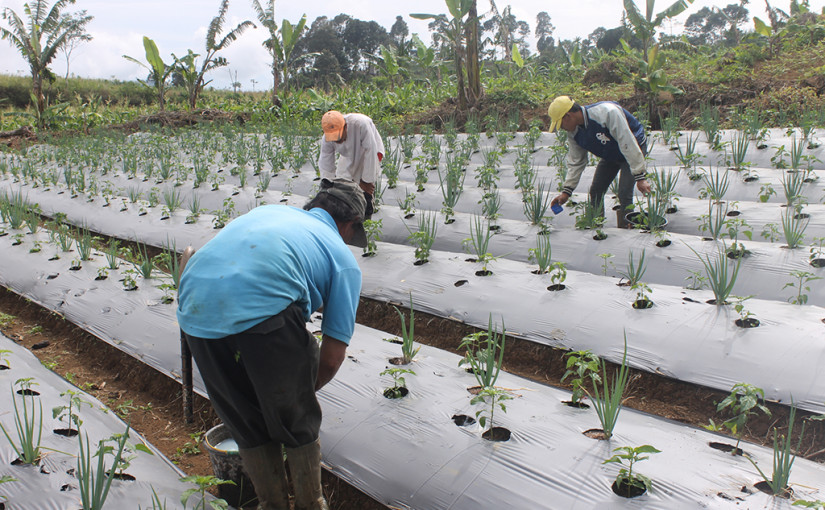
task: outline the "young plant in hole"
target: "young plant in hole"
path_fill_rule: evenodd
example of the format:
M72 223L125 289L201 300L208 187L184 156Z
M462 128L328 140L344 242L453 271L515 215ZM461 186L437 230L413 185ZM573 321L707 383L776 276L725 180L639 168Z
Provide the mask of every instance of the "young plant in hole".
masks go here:
M475 253L475 257L477 262L482 264L482 274L488 274L487 265L496 258L489 251L489 243L492 236L489 226L489 221L485 224L481 217L474 215L473 220L470 225L470 233L471 237L463 240L462 244L465 250L469 253Z
M81 501L84 510L101 510L107 498L111 484L114 479L114 472L121 460L122 455L128 436L129 426L127 425L126 433L122 435L120 439L116 444L117 450L110 446L106 445L106 440L99 441L97 449L93 454L87 434L84 442L83 435L78 435L79 451L76 472ZM105 463L106 453L113 453L114 461L107 471ZM92 464L93 457L97 457L96 469Z
M133 252L133 256L136 258L136 262L133 262L134 270L145 279L151 279L153 270L155 269L153 258L149 256L147 245L138 243L136 252Z
M546 218L546 213L552 200L549 186L543 179L536 183L535 188L531 191L522 190L523 210L526 217L533 225L539 226L541 230L545 230L544 222Z
M206 496L206 492L211 488L227 484L236 485L234 481L220 479L213 476L195 475L184 477L179 479L180 482L187 483L194 483L198 487L189 489L182 493L180 499L181 503L185 508L190 498L194 495L198 495L200 499L193 508L193 510L206 510L207 501ZM228 502L222 499L215 499L207 502L213 510L227 510L229 507Z
M500 334L490 315L488 321L488 330L484 332L479 332L464 336L458 350L465 349L465 356L459 362L458 366L469 365L468 371L472 371L480 388L493 387L499 375L505 347L506 332L503 322Z
M757 470L770 489L773 495L783 497L790 497L792 492L789 486L789 480L792 467L797 456L796 452L800 451L805 430L805 422L803 422L796 447L792 448L792 438L797 409L792 399L791 403L787 436L783 435L779 436L776 428L773 429L773 470L770 479L750 456L745 456Z
M439 166L438 173L440 184L440 188L443 198L443 206L442 211L445 215L445 224L449 224L453 222L454 208L457 204L463 190L463 184L466 173L464 171L462 161L448 154L446 157L446 169L443 174Z
M628 255L628 259L627 266L625 271L620 271L619 273L621 277L627 280L627 285L631 287L639 282L643 277L646 271L646 263L645 258L647 250L643 249L637 262L634 254L631 250Z
M405 197L402 201L400 198L397 202L399 207L404 213L404 217L408 218L412 217L415 213L415 208L416 202L415 193L411 193L407 190L405 190Z
M607 379L607 370L605 361L601 359L601 377L598 381L593 378L593 395L588 393L597 413L605 439L611 439L623 402L623 396L629 380L629 370L626 365L627 347L626 332L624 338L624 348L621 366L614 372L612 382Z
M659 450L650 445L643 445L638 447L633 447L627 446L616 448L612 452L623 452L615 454L603 462L603 464L612 463L617 463L623 466L620 470L615 480L615 487L618 493L626 497L632 497L635 488L642 493L650 490L652 483L650 479L643 475L633 472L633 465L638 462L648 459L644 454L650 454L661 453ZM623 467L627 461L627 468Z
M568 352L564 355L567 359L566 364L566 371L560 380L561 383L569 376L575 376L570 381L573 388L570 405L580 405L580 401L586 393L584 386L585 380L589 379L592 384L601 383L601 377L599 374L599 358L589 350L575 351Z
M789 249L795 249L801 246L805 231L810 221L809 217L800 214L801 208L791 207L787 207L783 212L781 220L782 231L786 242Z
M81 392L68 389L60 394L61 398L68 396L68 405L57 406L52 409L53 415L53 419L65 420L68 426L67 433L63 435L71 436L75 435L78 431L83 422L75 411L77 411L85 404L92 408L92 403L84 399ZM72 430L72 425L76 426L77 430Z
M3 369L8 369L11 365L8 356L13 351L4 349L0 349L0 367L3 367ZM0 323L2 323L2 320L0 320Z
M697 252L692 247L688 246L696 255L704 266L710 289L713 291L715 303L718 306L725 305L728 297L732 293L741 264L741 259L736 259L735 262L730 262L726 254L723 250L717 248L717 253L716 257L712 259L710 255L701 255ZM733 268L731 271L729 263L733 264Z
M758 196L760 203L767 203L770 199L771 196L776 195L776 191L770 183L766 183L761 186Z
M124 290L128 291L132 291L138 288L135 276L138 273L133 269L128 269L123 272L123 276L122 283Z
M706 174L703 174L703 179L705 186L699 193L699 198L704 199L706 198L714 202L721 202L729 187L729 180L727 170L717 167L715 172L711 166Z
M603 276L607 276L608 265L614 266L613 265L613 263L608 260L614 257L614 255L610 253L600 253L602 254L598 254L598 257L602 258L603 262L602 263Z
M743 218L736 216L738 217L731 217L725 220L724 224L727 229L727 237L731 240L731 244L725 249L729 258L739 258L749 253L748 251L742 243L738 242L738 236L740 232L746 236L748 240L752 240L752 231L748 229L751 227ZM745 230L740 230L744 228Z
M498 230L499 227L496 224L496 220L500 217L501 199L498 188L484 194L480 202L482 205L482 213L489 222L491 230Z
M536 247L528 249L528 260L538 265L537 275L547 273L552 262L551 253L552 253L550 235L545 233L538 233L536 239Z
M575 228L584 230L591 229L598 229L604 226L605 218L599 212L598 208L593 205L589 199L587 200L576 204L571 214L575 214Z
M14 386L12 385L12 396L14 412L14 420L17 437L17 442L14 441L2 423L0 423L0 428L20 461L26 464L36 464L40 458L42 427L42 403L39 399L35 408L35 394L22 395L22 405L18 405L18 399L15 394Z
M503 412L507 411L504 401L513 399L507 390L490 386L485 386L470 400L471 405L482 404L488 404L474 414L475 415L481 427L487 429L486 432L490 434L494 427L494 414L497 407Z
M393 386L385 389L383 394L386 398L395 399L403 397L406 392L406 381L404 377L405 374L414 375L416 374L413 370L396 367L390 367L392 368L387 368L378 375L382 376L387 375L392 376Z
M801 305L807 304L808 296L805 292L810 292L811 289L807 282L822 279L822 277L815 276L814 274L806 271L796 270L790 272L790 276L796 280L783 285L783 290L786 288L797 288L797 295L787 299L791 304Z
M84 225L79 228L75 242L78 253L81 261L87 261L91 259L91 254L93 245L93 241L99 239L93 237L87 227Z
M740 318L735 322L738 326L746 328L755 327L759 326L759 320L755 318L755 314L745 308L744 303L747 300L753 297L752 295L743 297L737 296L732 296L735 311L739 314Z
M815 267L823 267L825 264L825 260L822 258L825 257L825 237L820 236L818 237L814 237L812 240L809 252L809 259L811 264Z
M636 309L644 309L652 307L653 303L648 296L652 293L652 289L645 283L639 281L631 285L631 290L636 291L636 299L632 306Z
M563 282L566 280L567 272L566 268L567 264L560 261L558 261L551 264L551 270L550 274L551 286L552 288L560 290L564 288Z
M747 383L737 383L732 387L731 392L725 399L717 404L717 412L726 411L731 417L718 425L710 418L710 424L704 427L712 432L727 429L735 436L737 440L731 453L737 455L739 445L744 434L747 422L751 415L755 415L757 410L761 411L771 417L771 411L764 405L760 403L765 401L764 390Z
M436 218L434 214L423 213L419 218L418 225L418 230L415 232L410 231L408 239L416 248L414 253L416 260L416 264L420 265L428 261L431 249L434 243L437 230Z
M367 244L363 249L364 256L374 256L377 252L377 242L380 241L383 224L381 219L376 220L365 220L363 224L367 240Z
M410 315L409 328L407 328L406 319L403 313L398 308L394 307L401 320L402 342L402 351L401 364L404 365L411 363L416 355L419 351L421 347L415 348L414 343L414 310L412 296L410 292Z

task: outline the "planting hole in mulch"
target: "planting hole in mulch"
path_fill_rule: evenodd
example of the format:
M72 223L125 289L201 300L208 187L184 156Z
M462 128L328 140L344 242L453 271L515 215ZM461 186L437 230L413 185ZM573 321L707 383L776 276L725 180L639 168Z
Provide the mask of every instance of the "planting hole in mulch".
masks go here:
M404 363L404 361L403 357L393 357L388 360L390 364L397 365L407 365L410 363Z
M58 429L53 429L53 433L66 437L74 437L78 435L78 430L73 428L72 429L66 428L62 428Z
M770 486L765 480L754 483L754 487L762 492L770 495L774 495L774 494ZM793 494L793 489L789 487L785 487L780 494L776 494L775 497L777 497L785 499L789 499Z
M590 438L600 440L607 440L608 438L605 433L603 429L594 428L590 429L584 431L582 434Z
M18 389L16 393L23 396L39 396L40 394L38 391L27 388L22 388L24 389Z
M424 264L428 263L428 260L416 260L413 265L420 266Z
M502 427L493 427L482 433L482 438L489 441L502 442L507 441L511 438L511 433L509 429Z
M458 426L464 426L476 424L476 420L472 417L467 415L460 414L458 415L453 415L451 418L454 423Z
M401 345L403 344L403 341L399 339L395 338L388 338L383 340L386 341L390 343Z
M59 256L55 255L48 259L48 261L52 261L59 260Z
M54 274L50 274L45 278L48 280L52 280L58 277L59 275L59 273L52 273Z
M567 287L563 284L554 284L547 287L548 292L549 291L560 291L565 289Z
M279 201L280 203L284 203L288 202L288 199L284 198Z
M114 479L124 481L133 481L137 479L134 476L127 473L116 473L111 477ZM111 474L108 470L106 473L107 476Z
M744 257L746 254L746 250L738 250L734 249L729 251L726 254L727 258L734 260Z
M33 344L31 347L32 350L37 350L45 348L49 346L51 341L47 340L43 340L43 341Z
M721 303L717 303L716 299L711 299L706 301L707 304L716 305L727 305L730 303L727 301L725 301L720 304Z
M673 243L669 240L665 239L666 240L661 240L656 242L655 244L656 246L661 248L666 247L671 245Z
M100 275L94 278L96 279L94 280L99 281L106 280L108 276L106 275Z
M638 497L646 493L646 488L640 487L630 484L623 484L620 489L615 481L614 481L611 488L616 495L626 498L633 498Z
M592 236L593 240L600 241L605 239L608 237L606 233L602 232L597 232L593 237Z
M571 407L581 409L589 409L590 407L589 405L580 401L575 402L571 401L562 401L563 404L569 407Z
M9 370L10 368L9 366L0 364L0 370Z
M475 258L471 258L473 257L465 259L465 262L475 263L479 261Z
M810 218L810 215L811 214L802 212L803 213L798 213L794 215L794 218L797 219L805 219Z
M740 456L744 453L742 449L734 447L734 445L718 442L711 442L707 444L711 447L711 448L725 452L736 456Z
M405 214L404 219L410 219L414 217L415 215L414 213L410 213L406 215Z
M740 215L742 213L739 211L735 211L729 211L726 215L726 216L731 217L736 217Z
M79 265L71 265L73 266L69 267L69 270L73 271L77 271L81 269L81 266Z
M816 268L820 268L825 267L825 258L815 258L810 261L810 265Z
M481 392L482 388L481 386L472 386L467 388L468 393L469 393L473 395L477 395ZM468 372L469 373L474 373L473 370L468 368L464 370Z
M483 277L484 276L489 276L493 274L493 272L489 270L478 270L480 271L476 271L475 274L477 276Z
M454 217L449 219L445 220L445 224L450 225L448 224L453 224L455 221Z
M409 394L409 390L405 387L401 387L397 388L388 388L383 391L383 397L390 399L396 399L405 397Z
M460 287L468 283L468 280L458 280L460 281L456 281L454 284L455 287Z
M632 307L635 309L648 309L654 306L654 304L651 300L645 299L640 299L633 302Z
M499 225L490 225L489 228L490 231L494 232L498 232L501 228L501 226Z
M760 321L754 318L749 317L744 319L737 319L734 321L736 326L746 329L759 327Z
M677 206L674 205L667 208L666 211L667 214L673 214L677 212L678 210Z
M365 252L367 253L363 253L361 256L366 258L367 257L372 257L376 255L378 253L374 252Z

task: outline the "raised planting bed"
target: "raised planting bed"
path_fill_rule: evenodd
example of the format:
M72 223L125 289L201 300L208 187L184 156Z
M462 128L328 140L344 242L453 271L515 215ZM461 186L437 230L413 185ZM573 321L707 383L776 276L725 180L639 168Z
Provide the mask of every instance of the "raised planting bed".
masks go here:
M42 448L39 462L33 465L18 463L18 455L4 436L0 436L0 477L9 477L14 480L0 484L0 505L8 509L79 508L81 500L78 473L79 435L94 453L100 441L125 432L128 425L95 398L69 383L48 369L30 352L0 334L0 349L7 369L0 370L0 421L20 448L15 426L15 408L22 414L24 405L28 406L29 415L39 418L32 423L43 425L33 429L40 434ZM167 503L166 508L180 508L181 495L196 485L179 481L186 475L153 446L145 441L136 431L130 429L126 456L130 464L117 470L106 500L106 508L152 508L154 494ZM105 456L107 468L111 467L117 445L109 440L108 446L115 446L115 451ZM187 509L203 503L196 493L188 502ZM70 398L74 400L71 412L78 420L70 420L68 406ZM17 393L24 385L31 396L22 396ZM53 408L63 408L60 414L54 419ZM91 466L96 470L98 458L91 458ZM207 495L208 501L215 500L211 495Z

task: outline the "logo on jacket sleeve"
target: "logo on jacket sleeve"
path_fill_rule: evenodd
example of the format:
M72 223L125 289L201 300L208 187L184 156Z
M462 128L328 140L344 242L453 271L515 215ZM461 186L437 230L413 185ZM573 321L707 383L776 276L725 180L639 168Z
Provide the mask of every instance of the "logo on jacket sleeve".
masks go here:
M608 144L611 140L605 133L600 132L596 134L596 138L600 141L602 145L604 145Z

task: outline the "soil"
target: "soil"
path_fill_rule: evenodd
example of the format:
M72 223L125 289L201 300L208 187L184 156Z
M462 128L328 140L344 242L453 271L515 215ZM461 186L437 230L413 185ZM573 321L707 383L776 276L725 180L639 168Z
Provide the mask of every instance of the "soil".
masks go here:
M188 475L212 475L212 469L206 452L200 444L203 433L219 422L207 399L195 395L195 421L190 426L184 423L179 384L82 330L56 314L47 311L3 288L0 293L0 319L0 332L30 350L35 344L48 345L32 351L47 367L96 397L122 417L131 421L132 426ZM708 424L710 418L720 421L715 405L726 397L725 393L650 373L632 370L625 406L698 427ZM508 336L503 364L504 370L540 383L570 389L570 385L560 381L565 371L565 351ZM415 341L462 355L459 346L464 336L481 330L459 322L416 311ZM328 472L323 473L324 492L333 510L357 509L368 510L387 508ZM759 414L750 417L744 435L745 440L771 447L774 427L782 434L787 430L788 407L769 402L770 416ZM400 337L402 329L393 305L404 311L402 303L385 303L362 298L357 319L359 323ZM813 461L825 462L825 421L808 421L800 455ZM471 424L472 417L453 417L457 425ZM811 413L798 411L798 419L810 417Z

